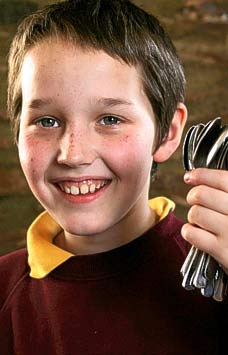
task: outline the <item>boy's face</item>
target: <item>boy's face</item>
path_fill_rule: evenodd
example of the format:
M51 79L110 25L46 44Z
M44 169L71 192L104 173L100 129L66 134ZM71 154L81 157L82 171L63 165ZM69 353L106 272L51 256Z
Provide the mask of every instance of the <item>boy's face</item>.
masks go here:
M147 201L148 197L149 179L155 135L155 126L152 108L142 88L137 69L112 58L102 51L83 51L80 47L72 46L54 40L50 42L44 42L27 52L22 68L21 79L23 99L19 139L19 154L22 167L31 189L39 201L68 233L78 235L97 235L110 232L115 226L128 225L132 230L148 210Z

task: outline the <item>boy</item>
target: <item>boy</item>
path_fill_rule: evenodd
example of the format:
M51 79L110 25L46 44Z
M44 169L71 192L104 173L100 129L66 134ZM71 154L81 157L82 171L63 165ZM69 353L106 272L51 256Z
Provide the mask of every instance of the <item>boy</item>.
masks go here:
M179 234L183 223L172 214L173 203L165 198L159 198L148 202L151 164L166 161L178 146L187 116L184 100L184 74L172 43L156 19L126 0L75 0L52 5L24 20L12 44L9 62L9 79L8 106L18 146L21 165L31 190L45 209L29 229L27 250L21 250L1 258L0 329L1 350L3 354L84 354L225 354L226 318L226 302L218 304L195 293L187 293L180 285L180 269L189 247ZM203 185L192 189L188 199L192 207L188 223L183 230L184 237L203 250L208 251L228 269L226 231L228 224L227 209L227 172L207 171L200 168L187 177L188 184ZM205 215L212 217L205 221Z

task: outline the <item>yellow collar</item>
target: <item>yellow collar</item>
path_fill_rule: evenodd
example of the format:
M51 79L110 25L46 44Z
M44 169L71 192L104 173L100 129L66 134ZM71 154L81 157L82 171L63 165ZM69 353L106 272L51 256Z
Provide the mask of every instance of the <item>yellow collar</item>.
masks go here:
M46 211L41 214L38 217L32 224L28 230L27 237L27 244L28 252L29 256L28 261L31 271L29 272L31 277L39 279L47 276L50 272L70 258L75 255L54 245L53 242L54 238L60 233L62 229ZM155 212L159 217L159 221L166 217L170 210L174 210L175 206L174 202L164 197L160 197L149 200L149 205Z

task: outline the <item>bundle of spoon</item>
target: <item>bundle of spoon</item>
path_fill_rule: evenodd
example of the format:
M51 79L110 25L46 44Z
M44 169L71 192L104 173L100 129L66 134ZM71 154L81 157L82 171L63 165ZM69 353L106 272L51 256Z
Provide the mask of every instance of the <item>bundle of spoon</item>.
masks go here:
M183 160L185 170L189 171L196 168L203 167L217 169L228 170L228 124L223 125L220 117L219 117L205 124L201 123L190 128L186 134L183 146ZM227 277L221 266L217 263L215 259L206 253L192 246L181 269L181 273L183 277L182 286L187 290L192 290L196 288L200 289L202 295L206 297L213 297L214 300L218 301L222 301L226 295L228 282Z

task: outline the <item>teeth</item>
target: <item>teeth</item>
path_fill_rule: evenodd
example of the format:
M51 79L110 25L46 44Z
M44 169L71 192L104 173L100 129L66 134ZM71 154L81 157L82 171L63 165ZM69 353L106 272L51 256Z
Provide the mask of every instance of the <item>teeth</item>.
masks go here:
M87 194L89 192L89 188L88 185L84 184L80 186L80 190L81 194Z
M78 195L79 193L79 188L75 186L71 186L70 190L72 195Z
M69 187L65 187L65 192L69 194L71 193L71 188Z
M64 192L65 192L64 186L61 184L59 184L60 189Z
M83 181L81 186L78 186L80 187L74 185L72 186L67 186L63 184L64 183L59 184L60 189L66 193L68 194L77 195L81 194L84 195L89 193L93 193L103 187L107 183L104 181L101 182L96 185L95 183L89 183L89 184L85 181Z
M91 185L90 186L89 190L90 192L91 193L95 192L96 186L97 185L93 184Z

